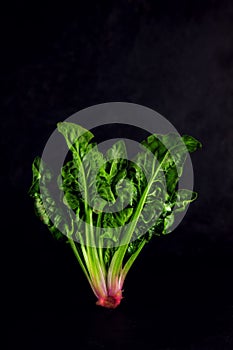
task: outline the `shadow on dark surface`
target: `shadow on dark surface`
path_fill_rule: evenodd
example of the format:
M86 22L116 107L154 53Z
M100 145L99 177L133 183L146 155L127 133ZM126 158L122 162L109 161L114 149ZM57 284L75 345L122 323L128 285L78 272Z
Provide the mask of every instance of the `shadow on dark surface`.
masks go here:
M8 267L9 293L13 306L10 318L9 343L21 348L114 349L137 347L153 349L230 350L233 345L232 279L233 247L231 216L233 199L232 175L233 127L232 111L233 71L232 51L233 33L233 5L231 1L163 1L136 0L113 2L105 1L80 3L78 11L57 5L44 7L40 4L24 6L20 3L8 11L2 24L2 62L0 70L3 85L1 119L3 157L2 194L6 211L4 223L8 239L12 241ZM59 121L88 106L109 101L125 101L141 104L156 110L167 118L181 134L191 134L203 143L203 150L192 156L195 178L195 189L199 194L198 201L192 204L182 224L169 236L152 241L144 250L127 277L122 305L112 312L95 306L95 299L68 246L55 241L34 215L32 204L27 194L31 179L31 163L36 155L40 155L47 140Z

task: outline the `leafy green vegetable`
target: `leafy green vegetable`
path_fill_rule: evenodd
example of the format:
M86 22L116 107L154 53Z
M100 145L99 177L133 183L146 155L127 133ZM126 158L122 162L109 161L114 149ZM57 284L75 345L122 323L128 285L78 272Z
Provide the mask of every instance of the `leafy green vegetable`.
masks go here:
M109 308L114 308L120 304L122 297L122 289L124 281L129 270L143 247L154 236L160 236L169 233L174 222L176 213L183 211L187 208L188 204L197 198L197 193L184 189L179 189L178 184L188 152L192 152L201 147L200 142L188 135L181 137L175 134L157 135L151 135L141 143L141 150L132 161L127 159L127 152L125 144L122 140L115 143L104 155L98 149L96 144L90 141L95 137L91 132L73 123L64 122L58 124L58 130L64 137L73 157L63 165L59 177L55 180L51 171L43 161L38 157L34 160L32 167L33 177L29 194L34 200L35 211L42 221L57 239L67 239L94 293L98 299L97 304ZM52 187L57 185L60 192L59 201L53 194Z

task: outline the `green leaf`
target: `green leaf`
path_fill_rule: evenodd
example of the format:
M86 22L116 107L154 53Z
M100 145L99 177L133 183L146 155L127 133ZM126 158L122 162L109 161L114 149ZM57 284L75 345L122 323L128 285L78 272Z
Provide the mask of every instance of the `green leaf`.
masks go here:
M125 144L123 141L117 141L106 153L106 158L104 163L100 169L96 179L97 189L102 198L106 200L110 203L114 203L116 201L117 193L117 189L116 187L119 181L125 178L127 173L126 169L127 167L127 154Z
M88 145L91 140L94 136L90 131L76 124L68 122L61 122L57 124L58 131L64 136L67 143L68 147L72 152L75 157L78 154L81 158L86 154Z
M201 148L202 148L202 144L197 140L193 137L188 135L184 135L183 134L182 139L186 146L188 150L188 152L193 152Z
M49 229L52 233L56 239L64 238L64 232L68 233L71 222L67 222L67 213L65 214L60 207L59 208L50 194L47 187L49 183L52 179L52 174L45 164L39 157L36 157L32 165L32 169L33 177L32 185L29 190L29 194L34 200L34 206L36 214L44 224L48 226ZM62 228L62 230L58 228Z
M197 199L197 193L186 189L180 189L175 193L173 197L174 203L174 212L180 212L185 210L188 204L192 202Z
M144 206L140 213L133 237L134 239L140 236L140 231L145 233L145 227L149 227L146 236L148 240L154 235L159 235L168 233L168 228L172 226L175 213L184 210L191 201L195 200L196 196L187 190L181 190L177 192L177 185L183 171L183 168L188 152L187 144L192 152L199 147L200 143L192 137L185 136L183 140L178 134L170 133L172 134L161 135L157 134L151 135L141 143L152 154L144 152L140 153L136 156L136 163L138 164L133 166L134 172L131 171L132 177L137 185L139 195L135 202L139 203L141 197L146 188L148 189L146 198L144 202ZM174 205L177 200L176 207ZM175 207L174 213L172 212Z

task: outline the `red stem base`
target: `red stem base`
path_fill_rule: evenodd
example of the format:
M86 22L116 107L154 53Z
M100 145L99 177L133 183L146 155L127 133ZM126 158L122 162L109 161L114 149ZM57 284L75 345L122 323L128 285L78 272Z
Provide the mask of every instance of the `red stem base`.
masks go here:
M99 298L99 300L95 303L98 305L104 307L113 309L117 307L120 303L122 298L122 291L118 291L115 295L110 295L103 297Z

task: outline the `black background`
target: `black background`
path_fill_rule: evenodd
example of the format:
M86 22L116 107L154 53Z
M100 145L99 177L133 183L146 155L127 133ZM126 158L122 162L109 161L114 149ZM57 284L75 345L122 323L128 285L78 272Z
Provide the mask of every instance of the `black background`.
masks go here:
M110 1L77 1L75 7L66 2L62 5L55 3L29 2L10 3L1 12L1 80L2 84L1 133L2 147L5 151L2 158L2 205L6 212L2 214L2 233L7 239L7 244L2 247L2 253L6 252L5 268L8 288L7 315L9 320L8 348L41 349L73 348L82 349L124 349L134 347L150 349L233 349L232 263L233 243L232 235L233 169L232 155L233 145L233 1L168 1L130 0ZM134 102L154 109L170 120L180 133L191 134L203 143L203 149L192 155L195 178L195 189L199 194L199 199L191 205L185 219L171 235L150 242L135 263L126 280L124 299L117 310L106 310L95 306L95 299L68 245L56 242L34 214L32 204L27 194L31 179L31 164L35 156L40 154L56 123L65 119L75 112L91 105L112 101Z

